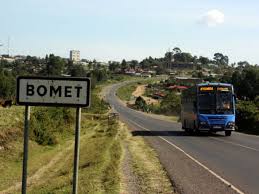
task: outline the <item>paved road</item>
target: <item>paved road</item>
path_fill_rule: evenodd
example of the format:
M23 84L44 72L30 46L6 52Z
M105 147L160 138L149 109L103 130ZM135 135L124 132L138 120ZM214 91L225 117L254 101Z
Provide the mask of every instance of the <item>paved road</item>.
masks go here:
M259 193L259 137L237 133L233 133L231 137L225 137L224 134L218 134L212 135L204 134L197 136L191 136L182 131L180 124L156 119L150 117L146 114L132 110L124 106L115 95L116 89L124 83L111 86L106 92L106 99L116 111L120 112L120 117L133 129L132 134L136 136L141 136L145 137L147 141L156 151L173 184L177 189L179 193L204 193L208 194L215 193Z

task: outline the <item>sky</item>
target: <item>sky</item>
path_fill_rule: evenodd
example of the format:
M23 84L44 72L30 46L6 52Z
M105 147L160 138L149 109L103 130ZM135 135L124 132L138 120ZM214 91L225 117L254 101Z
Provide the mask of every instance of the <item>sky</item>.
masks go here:
M199 56L206 56L212 59L215 52L220 52L229 56L230 62L245 61L255 64L259 64L259 0L188 0L184 1L178 0L84 0L1 0L0 9L1 24L0 29L0 44L4 44L0 48L0 54L7 53L8 36L10 40L10 55L30 55L43 57L51 53L67 58L71 49L80 50L81 58L103 61L129 59L141 60L147 57L162 57L170 48L179 47L183 51Z

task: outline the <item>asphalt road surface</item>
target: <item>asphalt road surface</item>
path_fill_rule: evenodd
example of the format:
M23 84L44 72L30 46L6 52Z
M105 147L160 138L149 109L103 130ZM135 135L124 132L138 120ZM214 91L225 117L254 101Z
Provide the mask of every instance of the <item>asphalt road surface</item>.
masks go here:
M223 133L218 133L214 135L210 135L205 133L197 136L192 136L185 133L181 128L181 124L157 119L151 117L146 114L127 108L116 96L116 89L126 83L122 83L111 86L105 93L105 98L115 110L119 113L122 120L129 125L134 136L143 136L151 146L155 149L162 164L166 170L172 182L178 192L190 194L201 193L211 194L216 193L248 193L259 194L259 137L233 132L231 137L225 137Z

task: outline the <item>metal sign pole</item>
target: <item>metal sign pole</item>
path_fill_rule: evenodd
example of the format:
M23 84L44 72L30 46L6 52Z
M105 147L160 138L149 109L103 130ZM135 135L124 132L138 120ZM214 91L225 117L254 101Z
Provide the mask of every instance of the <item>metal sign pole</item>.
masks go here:
M29 128L30 112L30 108L29 106L25 106L25 113L24 130L24 143L23 160L23 164L22 181L22 194L26 194L27 178L27 169L28 155L28 151L29 135Z
M73 194L77 194L78 192L78 174L79 158L79 152L80 136L80 131L81 115L81 108L79 107L77 107L76 112L76 120L75 135L75 139L74 156L74 166L73 183Z

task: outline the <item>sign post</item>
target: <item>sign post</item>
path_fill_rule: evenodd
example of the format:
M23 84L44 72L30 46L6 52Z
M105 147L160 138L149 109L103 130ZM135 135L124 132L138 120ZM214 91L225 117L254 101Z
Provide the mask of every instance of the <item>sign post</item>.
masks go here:
M76 111L76 122L75 135L75 139L74 156L74 166L73 183L73 194L77 194L78 182L78 173L79 159L79 155L80 139L80 131L81 115L81 109L79 106Z
M22 194L26 194L27 178L28 145L29 141L29 130L30 110L30 106L59 106L76 107L76 119L75 136L74 159L73 187L73 194L77 194L78 190L78 176L79 158L80 136L81 111L81 107L90 107L90 78L56 77L39 77L21 76L17 77L16 100L18 105L25 105L25 113L24 136L24 142L23 163L22 186Z
M29 106L25 106L25 112L24 129L24 147L23 154L24 152L23 159L23 164L22 181L22 194L26 194L27 177L27 170L28 154L28 150L29 134L29 128L30 112L30 108Z

